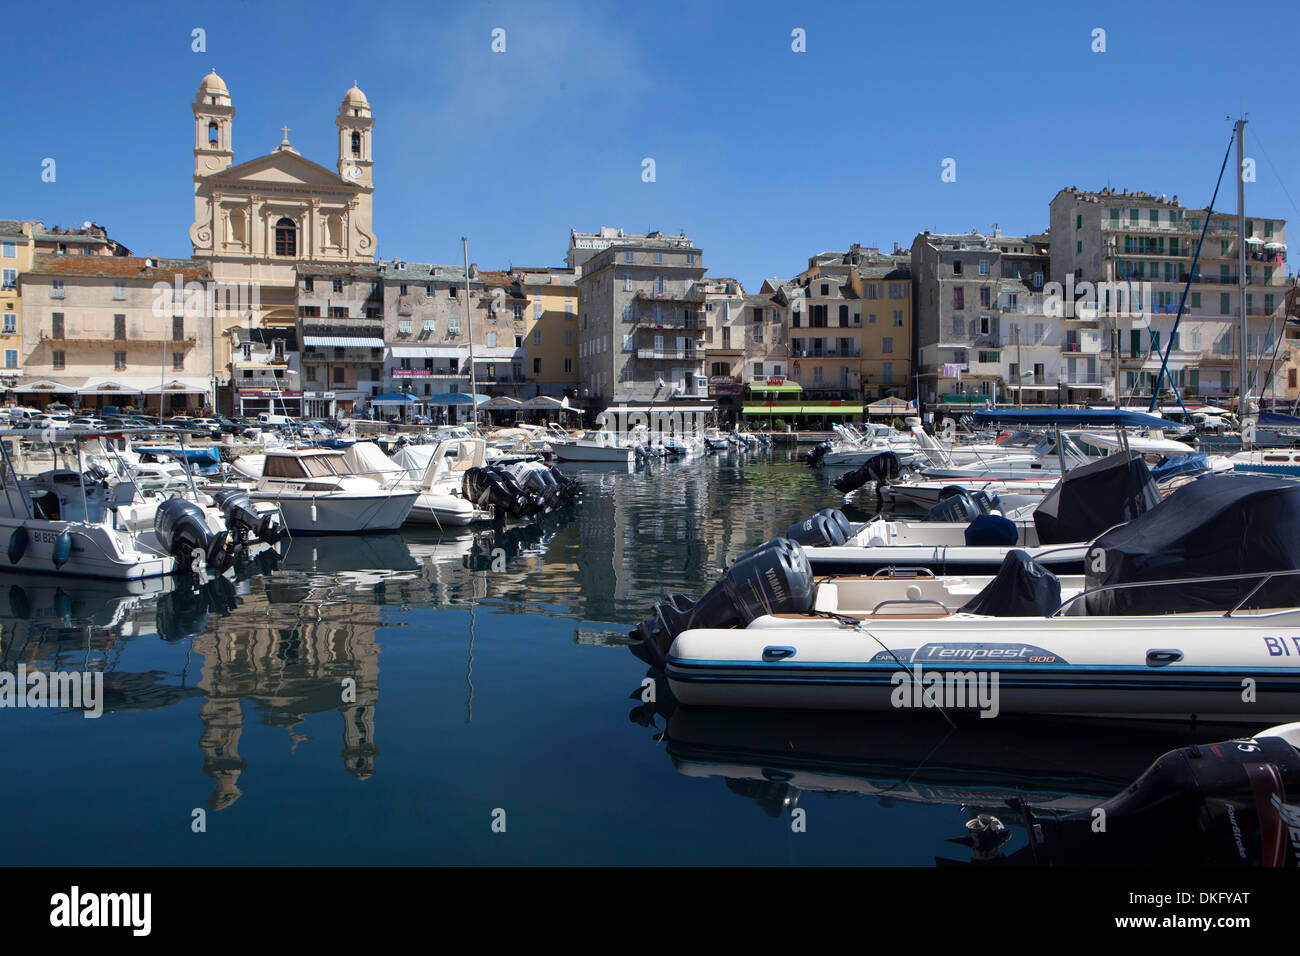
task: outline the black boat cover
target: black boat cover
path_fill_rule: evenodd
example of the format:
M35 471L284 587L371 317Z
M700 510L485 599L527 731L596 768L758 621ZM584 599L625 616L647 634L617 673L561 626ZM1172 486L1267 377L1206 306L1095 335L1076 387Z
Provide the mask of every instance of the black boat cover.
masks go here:
M1275 476L1210 476L1184 485L1155 508L1097 538L1085 559L1087 588L1123 583L1206 577L1254 572L1300 569L1300 482ZM1256 579L1103 591L1087 598L1088 615L1141 614L1230 610L1260 582ZM1274 579L1252 596L1246 607L1271 608L1300 606L1300 574Z
M1034 513L1034 521L1040 543L1047 545L1090 541L1107 530L1135 518L1161 503L1160 491L1142 458L1116 454L1069 471L1046 496Z
M1061 603L1061 591L1059 579L1050 571L1032 559L1028 553L1018 548L1008 552L996 576L974 597L959 609L964 612L1001 617L1047 617L1057 610Z
M1019 532L1016 524L1005 516L990 514L982 514L973 519L964 532L964 539L967 546L1013 547L1019 543Z

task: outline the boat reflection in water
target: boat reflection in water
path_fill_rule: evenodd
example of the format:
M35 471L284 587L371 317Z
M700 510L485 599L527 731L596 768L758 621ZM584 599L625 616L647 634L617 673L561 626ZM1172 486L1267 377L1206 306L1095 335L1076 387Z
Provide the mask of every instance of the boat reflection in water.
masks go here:
M1194 865L1296 865L1300 862L1277 836L1287 825L1287 795L1300 787L1300 724L1278 729L1256 728L1254 740L1244 739L1239 727L1061 718L946 718L934 711L885 713L734 710L677 706L662 678L652 672L653 694L645 683L633 691L632 722L657 730L677 771L688 777L721 778L730 792L754 801L770 818L790 817L805 792L875 799L882 808L901 802L958 807L968 818L966 835L947 842L967 846L971 863L1021 866L1136 865L1155 860ZM1108 829L1096 826L1099 807L1109 814ZM965 862L936 855L939 866Z

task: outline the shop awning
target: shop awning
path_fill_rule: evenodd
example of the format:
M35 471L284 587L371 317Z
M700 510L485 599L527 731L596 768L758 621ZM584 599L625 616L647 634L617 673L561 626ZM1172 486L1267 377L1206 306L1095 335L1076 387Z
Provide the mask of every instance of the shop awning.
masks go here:
M796 383L790 383L774 385L751 383L749 386L751 392L760 393L798 393L802 391L802 386Z
M87 395L121 393L119 394L137 395L146 392L151 382L156 392L158 380L138 377L121 376L117 377L98 376L88 379L86 383L76 390L78 394Z
M71 383L42 379L40 380L30 380L17 382L12 386L12 390L19 393L28 392L60 393L75 394L78 386Z
M170 379L161 383L161 389L158 383L144 389L146 393L157 393L161 391L175 393L198 394L207 394L210 390L210 382L206 380L182 379Z
M373 397L368 401L371 406L403 405L412 404L421 404L420 399L408 394L402 393L384 393Z
M384 348L383 338L371 337L317 336L304 336L303 341L305 346L312 347L357 348L369 348L380 349Z
M484 402L479 406L486 410L515 410L521 408L524 403L519 400L507 396L498 396Z
M825 404L748 404L743 407L743 414L748 415L764 416L793 415L861 415L865 407L860 403L844 403L835 405Z

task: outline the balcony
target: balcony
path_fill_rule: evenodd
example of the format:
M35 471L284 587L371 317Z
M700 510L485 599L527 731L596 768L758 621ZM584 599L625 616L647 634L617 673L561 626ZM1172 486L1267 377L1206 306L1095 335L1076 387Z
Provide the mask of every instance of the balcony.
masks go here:
M669 291L659 292L644 290L638 290L634 295L635 299L643 301L662 302L674 302L696 304L703 304L706 296L701 292L679 292Z
M637 349L636 358L643 360L683 360L694 361L703 359L703 355L693 349L644 349Z
M851 348L845 349L833 348L831 349L790 349L790 357L798 359L814 359L861 358L861 348Z
M1101 231L1106 232L1148 232L1166 235L1188 235L1199 234L1199 228L1194 228L1185 221L1175 224L1166 222L1154 223L1140 220L1136 222L1129 219L1117 219L1113 220L1107 217L1101 217Z
M197 344L196 337L190 336L180 339L171 339L161 340L149 338L118 338L112 335L100 335L84 332L75 332L58 336L47 330L40 330L39 339L42 343L56 344L62 346L72 344L121 347L136 346L145 346L157 348L163 345L187 349L192 348Z
M639 316L632 319L633 329L661 329L690 331L702 334L706 331L704 323L696 319L674 318L656 319L651 316Z

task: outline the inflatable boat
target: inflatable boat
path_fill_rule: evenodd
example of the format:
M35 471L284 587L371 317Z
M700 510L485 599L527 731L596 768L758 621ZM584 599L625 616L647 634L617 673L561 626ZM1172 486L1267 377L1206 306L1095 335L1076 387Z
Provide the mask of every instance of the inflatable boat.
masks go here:
M1085 575L1077 590L1019 550L1011 550L997 576L963 605L942 594L950 585L927 578L838 578L816 584L803 548L781 538L744 555L698 603L674 595L634 632L638 656L662 668L677 699L688 705L871 710L912 709L975 711L990 717L1006 713L1150 716L1278 723L1300 714L1300 483L1276 478L1206 477L1178 490L1157 507L1098 538L1087 551Z

